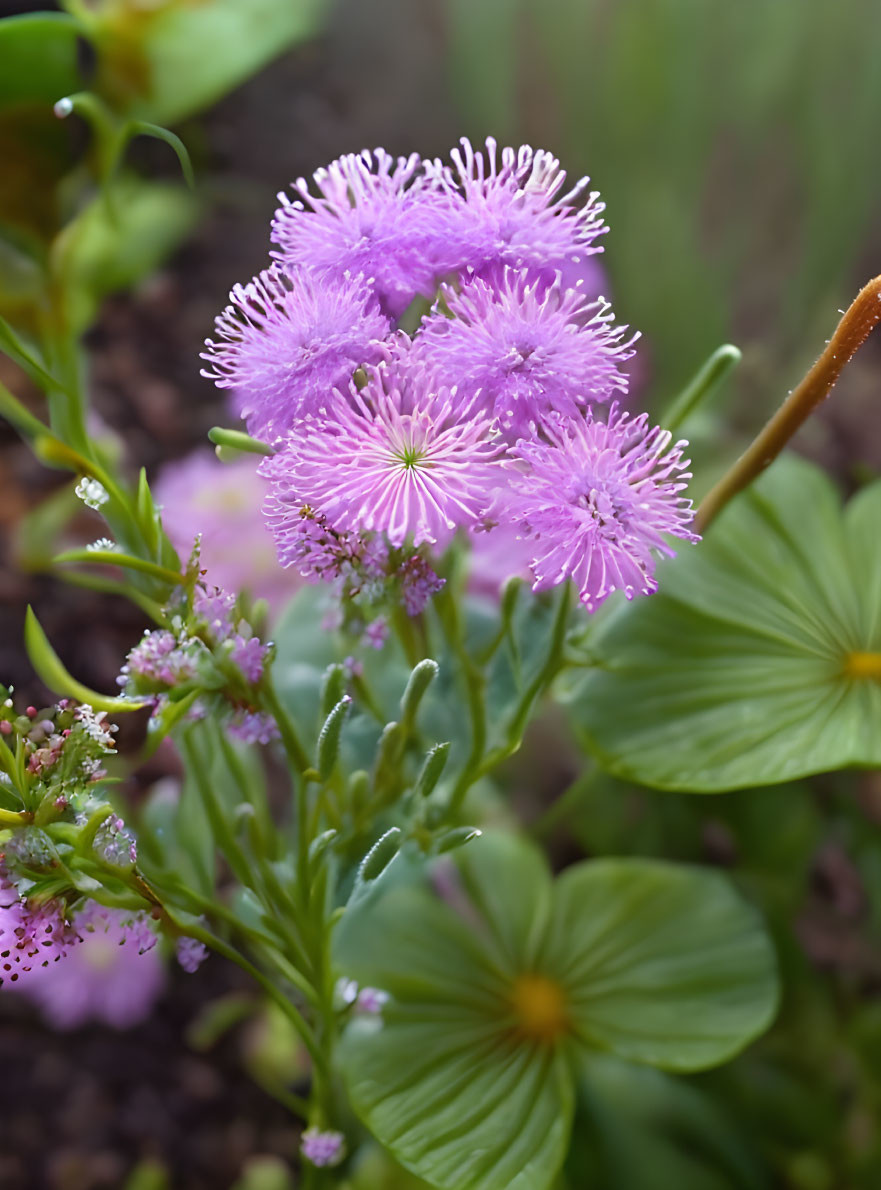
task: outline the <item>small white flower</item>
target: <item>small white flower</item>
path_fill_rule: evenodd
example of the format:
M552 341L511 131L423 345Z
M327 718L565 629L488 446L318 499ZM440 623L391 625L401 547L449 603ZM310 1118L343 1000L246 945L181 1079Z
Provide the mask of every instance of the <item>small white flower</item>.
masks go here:
M77 496L90 508L97 510L108 501L109 496L103 485L98 481L89 477L83 477L77 485L75 491Z
M118 552L119 548L115 542L106 537L101 537L91 543L86 547L89 552Z

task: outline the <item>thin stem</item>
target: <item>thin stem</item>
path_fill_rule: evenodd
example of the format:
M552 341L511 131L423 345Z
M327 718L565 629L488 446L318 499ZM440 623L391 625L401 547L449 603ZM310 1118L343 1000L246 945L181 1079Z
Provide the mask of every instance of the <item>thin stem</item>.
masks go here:
M741 360L742 352L730 343L719 347L702 365L681 391L667 411L660 417L660 424L673 434L680 427Z
M881 320L881 275L870 281L860 292L842 318L822 354L800 383L791 393L748 448L702 501L695 520L695 530L702 534L730 500L747 486L770 465L800 427L830 392L845 367Z
M283 746L294 770L299 776L311 766L310 760L300 740L291 717L281 703L275 690L271 677L267 677L260 688L267 709L274 718L279 729Z
M518 750L534 703L547 688L561 669L568 624L570 591L568 581L560 590L548 651L543 665L521 697L510 720L506 735L506 742L489 753L480 767L478 777L486 774Z
M317 1069L324 1068L325 1056L320 1050L311 1029L305 1019L296 1007L270 979L235 948L207 930L194 924L188 924L185 929L186 933L235 963L252 977L281 1009L291 1022L307 1049Z
M466 648L456 600L445 587L437 596L437 611L443 630L456 658L465 683L465 690L471 724L471 748L463 770L451 795L449 805L449 813L452 817L461 805L469 789L476 779L484 757L487 734L485 695L486 678L484 673L475 663Z
M188 774L195 782L215 840L240 884L255 891L253 878L248 860L237 841L214 789L212 781L206 778L204 761L197 754L193 742L191 730L180 734L179 743Z

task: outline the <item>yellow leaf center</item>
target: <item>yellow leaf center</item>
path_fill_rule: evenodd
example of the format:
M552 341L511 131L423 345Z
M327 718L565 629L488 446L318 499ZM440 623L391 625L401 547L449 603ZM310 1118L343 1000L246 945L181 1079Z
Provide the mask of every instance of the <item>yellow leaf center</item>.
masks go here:
M844 676L856 679L868 679L881 680L881 653L865 651L851 651L845 658L843 669Z
M512 1002L520 1033L530 1038L546 1042L553 1042L562 1034L568 1031L570 1024L564 991L557 983L542 975L526 974L518 978L513 986Z

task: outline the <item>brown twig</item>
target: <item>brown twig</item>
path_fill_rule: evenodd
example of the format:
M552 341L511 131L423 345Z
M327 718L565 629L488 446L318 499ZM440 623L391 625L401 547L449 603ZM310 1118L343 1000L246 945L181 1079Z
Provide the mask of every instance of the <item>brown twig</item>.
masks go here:
M870 281L860 292L843 316L822 354L801 382L790 394L748 448L702 501L695 519L696 532L703 533L728 502L748 485L769 466L804 422L830 392L845 367L881 320L881 275Z

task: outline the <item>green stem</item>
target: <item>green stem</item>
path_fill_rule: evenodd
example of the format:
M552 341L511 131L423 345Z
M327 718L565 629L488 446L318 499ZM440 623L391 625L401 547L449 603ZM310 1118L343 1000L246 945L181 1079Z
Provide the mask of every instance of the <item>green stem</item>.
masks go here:
M436 607L444 633L457 661L464 681L466 697L471 725L471 747L462 772L450 798L449 807L450 817L456 814L461 805L468 790L475 781L484 757L487 733L485 698L486 679L484 673L474 662L466 647L457 602L446 586L436 597Z
M325 1057L318 1047L315 1037L306 1020L295 1006L270 979L234 947L202 927L197 925L187 925L184 932L200 941L236 964L256 981L267 994L281 1009L291 1022L308 1051L315 1065L315 1074L324 1069Z
M198 725L180 733L179 744L188 774L195 783L217 845L223 854L240 884L254 891L254 882L250 865L227 820L211 781L207 779L205 759L198 755L193 740L194 733L198 731Z
M267 676L261 686L261 695L266 708L275 720L279 730L283 746L293 769L297 775L301 775L311 766L311 762L301 742L291 717L280 701L272 683L271 676Z
M790 394L748 448L702 501L695 519L695 528L698 533L703 533L731 499L746 487L770 465L809 416L828 395L845 367L881 320L881 276L877 276L863 288L843 316L822 354L800 383Z
M662 414L660 422L669 432L675 433L697 408L735 367L743 356L740 350L733 345L727 344L718 348L702 365L673 402L669 409Z

